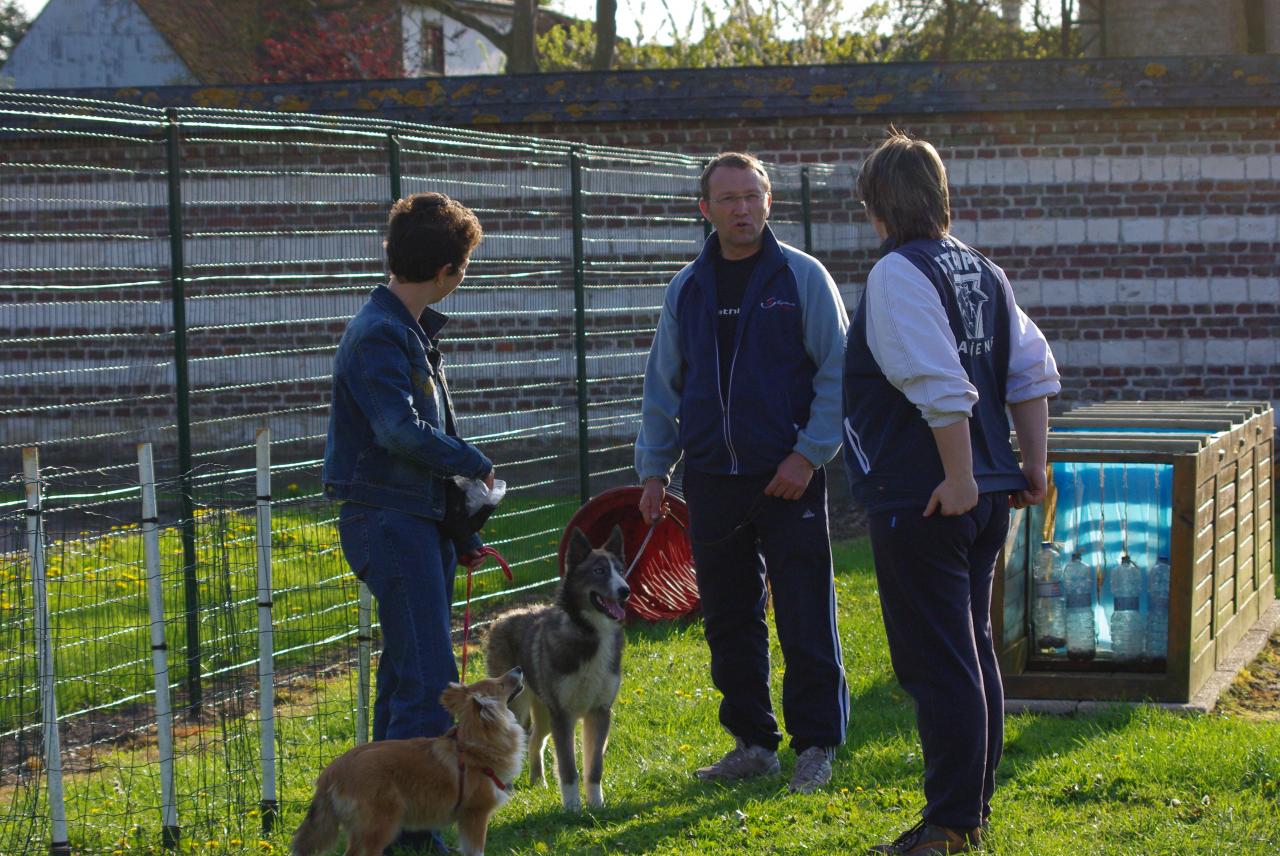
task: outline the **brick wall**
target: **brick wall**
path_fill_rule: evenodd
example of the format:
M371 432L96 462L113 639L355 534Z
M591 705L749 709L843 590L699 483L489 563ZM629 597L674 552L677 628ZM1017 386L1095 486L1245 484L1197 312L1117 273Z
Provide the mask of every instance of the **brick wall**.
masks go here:
M131 97L152 105L270 106L475 128L595 145L691 155L693 165L653 167L588 152L587 247L593 358L595 396L618 411L632 406L664 279L695 253L702 234L690 192L697 161L720 149L748 149L775 165L775 225L787 241L800 244L798 169L813 164L813 249L833 273L851 309L877 256L876 239L850 192L856 169L890 123L936 142L950 170L955 233L1004 266L1023 306L1049 336L1064 375L1064 392L1056 407L1107 397L1280 399L1280 78L1268 57L870 66L561 75L211 90L159 89L143 93L93 92L94 97ZM462 372L460 406L470 415L551 411L572 423L570 212L564 150L539 153L533 166L494 151L484 181L465 181L465 158L418 157L413 190L438 187L478 207L490 237L485 246L494 276L518 273L511 260L524 257L550 289L532 304L516 279L487 290L480 282L456 298L463 322L450 330L459 356L485 366L493 355L527 354L526 370ZM209 172L192 191L189 262L218 265L223 275L269 271L272 251L282 258L280 272L375 273L385 174L381 151L317 155L318 186L299 184L277 204L236 204L228 168L280 162L278 146L255 149L211 143L190 153L188 166ZM308 314L309 324L230 329L209 345L210 365L267 337L303 348L330 342L351 299ZM293 231L329 230L325 239L293 235L233 259L222 235L239 230L269 234L283 222ZM310 378L294 396L323 395L321 373L305 365L295 375ZM260 404L275 393L268 377L248 396ZM556 370L537 368L539 353L557 355ZM305 261L327 245L337 259ZM309 435L319 433L319 408L313 408ZM164 233L154 211L145 227ZM500 419L473 425L500 430Z

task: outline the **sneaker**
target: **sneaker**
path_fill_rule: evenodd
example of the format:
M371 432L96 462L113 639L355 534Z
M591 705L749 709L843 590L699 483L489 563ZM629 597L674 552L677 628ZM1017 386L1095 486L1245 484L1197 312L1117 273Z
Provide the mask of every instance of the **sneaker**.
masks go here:
M731 781L748 779L780 772L780 763L776 752L760 746L747 745L742 740L736 740L736 746L717 762L707 767L700 768L695 771L696 778L706 781Z
M867 854L897 854L897 856L947 856L951 854L971 852L981 848L982 828L962 830L933 825L923 819L892 842L877 845L868 849Z
M824 747L813 746L799 753L794 773L789 784L789 789L794 793L809 794L828 783L832 776L832 769L829 750Z

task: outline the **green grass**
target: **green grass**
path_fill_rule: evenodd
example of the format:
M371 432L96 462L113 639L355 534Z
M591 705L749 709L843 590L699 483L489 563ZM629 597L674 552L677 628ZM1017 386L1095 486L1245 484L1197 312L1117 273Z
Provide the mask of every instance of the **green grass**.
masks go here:
M853 703L848 743L838 753L832 786L812 796L789 795L784 786L794 758L785 752L783 776L729 787L697 783L689 773L731 747L716 721L718 698L708 676L708 655L697 623L631 627L606 770L606 809L570 816L561 813L557 788L534 788L523 780L490 828L489 854L819 854L854 853L911 825L921 806L921 763L911 704L894 682L887 658L868 546L855 540L837 545L839 616ZM1101 715L1069 717L1022 715L1010 718L990 840L993 852L1008 856L1100 854L1274 854L1280 851L1280 724L1230 716L1185 716L1152 709L1117 707ZM178 786L186 852L211 853L286 852L288 836L301 818L312 781L323 763L351 744L351 677L341 675L322 681L296 681L279 692L282 818L275 834L258 835L255 729L229 719L185 732L195 751L180 752ZM99 772L75 774L68 783L73 841L83 853L158 851L157 768L146 743L102 752ZM28 805L23 790L0 789L0 804L13 807L0 822L0 853L23 852L11 843ZM39 837L30 841L30 853L42 849ZM781 675L781 660L775 648L775 676Z
M150 693L153 687L143 539L135 523L100 532L70 532L49 539L46 555L60 714L111 707L116 702ZM336 529L336 505L305 500L277 503L272 516L272 555L276 665L283 670L312 664L326 655L315 648L355 634L357 587L341 554ZM195 516L201 673L214 679L253 670L251 662L257 655L257 624L255 516L252 506L198 510ZM559 533L577 505L573 499L513 497L485 530L485 536L511 560L516 581L508 584L495 564L487 564L473 579L473 603L502 598L515 589L546 589L555 578ZM0 734L37 719L34 608L27 553L0 554L0 698ZM187 634L181 532L171 527L160 531L159 548L169 650L176 705L185 697ZM460 573L455 585L455 603L465 598L465 575Z

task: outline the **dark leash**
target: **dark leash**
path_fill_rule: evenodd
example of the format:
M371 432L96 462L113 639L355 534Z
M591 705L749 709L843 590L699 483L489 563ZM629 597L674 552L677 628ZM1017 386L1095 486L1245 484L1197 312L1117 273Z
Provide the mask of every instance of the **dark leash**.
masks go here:
M705 540L695 539L687 525L677 517L664 508L662 514L651 524L638 550L626 570L624 577L628 577L639 561L658 526L663 520L669 518L684 530L691 544L695 546L710 547L717 546L726 542L738 535L744 528L755 521L759 510L766 497L762 490L755 498L741 521L725 535L716 539Z

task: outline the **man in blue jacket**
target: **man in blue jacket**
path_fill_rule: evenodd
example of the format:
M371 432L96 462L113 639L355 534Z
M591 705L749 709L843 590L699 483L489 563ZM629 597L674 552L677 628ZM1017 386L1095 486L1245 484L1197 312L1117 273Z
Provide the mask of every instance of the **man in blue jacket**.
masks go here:
M459 677L450 637L450 612L457 562L479 565L480 538L454 545L438 528L445 511L445 480L456 475L483 480L492 488L493 465L484 454L457 436L436 340L448 317L428 307L450 295L462 282L470 255L483 236L479 222L469 209L443 194L421 193L397 201L391 209L385 246L391 275L388 284L376 286L365 305L348 324L336 353L331 410L323 473L326 496L341 502L338 527L342 549L350 567L377 598L383 645L378 667L373 724L373 740L439 736L450 728L453 720L438 701L443 689ZM439 837L420 833L401 836L400 846L445 848Z
M640 432L636 444L636 469L644 486L639 508L647 521L657 520L675 463L684 455L684 497L690 513L692 545L714 683L723 695L719 718L736 746L717 762L696 771L701 780L736 780L780 772L777 749L782 737L770 700L767 601L772 592L776 627L785 662L782 712L797 760L790 787L806 794L830 781L833 752L845 739L849 701L838 634L823 466L840 447L841 374L848 317L833 281L818 260L777 241L766 223L772 202L768 176L756 157L723 152L702 173L700 211L715 228L697 259L679 272L668 286L646 368Z

